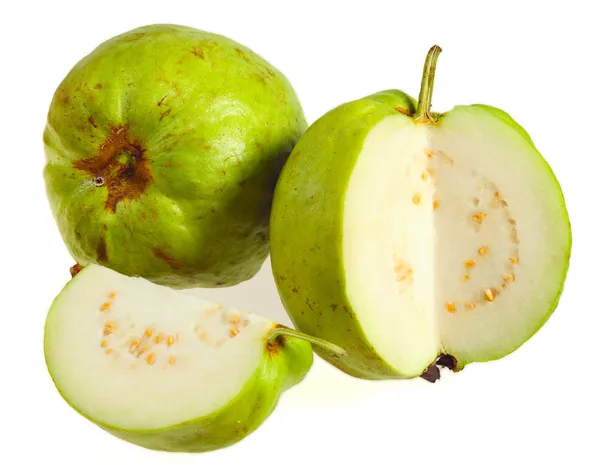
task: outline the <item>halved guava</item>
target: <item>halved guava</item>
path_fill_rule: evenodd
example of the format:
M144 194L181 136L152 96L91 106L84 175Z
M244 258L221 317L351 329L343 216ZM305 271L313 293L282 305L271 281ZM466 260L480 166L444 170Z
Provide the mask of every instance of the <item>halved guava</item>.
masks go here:
M309 342L286 336L292 331L259 316L224 307L138 278L131 278L97 265L90 265L81 270L56 298L48 314L45 331L45 353L48 369L59 392L74 409L112 434L133 443L156 450L198 452L224 447L239 441L257 428L273 410L282 392L302 380L312 363L312 350Z
M429 110L436 53L433 49L426 66L421 97L416 112L410 108L404 94L385 102L372 96L340 106L319 119L300 140L284 169L276 190L271 222L272 264L277 286L291 318L300 330L329 340L348 350L348 356L337 360L318 350L320 354L346 372L364 378L414 377L428 371L437 359L457 370L470 362L494 360L514 351L541 327L557 305L569 263L571 240L569 219L559 183L525 131L503 111L483 105L459 106L442 115L430 115Z

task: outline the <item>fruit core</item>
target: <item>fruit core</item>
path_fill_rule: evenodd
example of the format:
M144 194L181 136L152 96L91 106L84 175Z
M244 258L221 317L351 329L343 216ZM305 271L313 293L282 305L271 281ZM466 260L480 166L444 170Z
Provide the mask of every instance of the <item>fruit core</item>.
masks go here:
M437 234L436 245L439 252L445 248L456 251L454 263L440 263L440 267L448 268L450 281L454 277L456 284L448 286L447 295L438 295L437 306L452 314L462 311L473 311L492 305L500 294L515 282L519 258L519 233L517 223L509 204L498 185L476 169L455 165L454 159L444 151L428 149L415 156L414 166L409 174L408 184L413 188L413 209L429 209L434 217L438 216L436 224L445 225L443 234ZM420 165L424 167L420 175L415 169ZM415 197L422 198L423 202L414 203Z
M122 303L117 290L111 290L101 299L97 300L98 350L113 360L133 369L140 365L156 366L164 369L175 365L180 357L184 360L194 352L189 349L196 345L219 348L241 334L250 323L248 317L237 311L226 311L220 304L203 308L195 321L182 328L176 328L171 325L157 323L142 325L133 323L134 317L127 310L127 299Z

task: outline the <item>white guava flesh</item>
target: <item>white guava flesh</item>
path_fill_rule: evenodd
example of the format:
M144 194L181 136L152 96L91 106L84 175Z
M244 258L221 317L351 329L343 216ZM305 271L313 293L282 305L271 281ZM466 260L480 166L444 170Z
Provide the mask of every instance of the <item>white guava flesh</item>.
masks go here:
M131 278L97 265L89 265L74 278L56 298L48 315L45 330L45 356L50 373L60 393L77 411L117 436L146 447L164 450L202 451L230 445L256 428L272 411L281 392L302 379L312 362L312 351L309 342L295 340L272 342L270 336L278 325L259 316L224 307L172 289L154 284L141 278Z
M474 107L456 107L436 124L421 124L402 116L385 118L369 132L351 176L344 201L343 248L346 287L352 307L369 343L390 366L406 376L417 376L440 354L452 354L461 366L471 362L495 359L515 350L542 326L554 308L562 288L570 253L570 226L561 190L552 172L526 135L483 109Z

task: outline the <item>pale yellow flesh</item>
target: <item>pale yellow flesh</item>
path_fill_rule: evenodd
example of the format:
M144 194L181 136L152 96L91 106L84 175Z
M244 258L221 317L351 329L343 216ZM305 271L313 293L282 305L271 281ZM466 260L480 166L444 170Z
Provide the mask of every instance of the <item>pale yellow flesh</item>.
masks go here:
M261 362L265 337L273 323L255 315L242 313L236 309L223 307L165 287L158 286L142 279L126 277L106 268L90 265L82 272L84 279L74 280L54 303L47 320L45 347L49 370L61 394L78 410L96 421L127 430L163 428L212 413L234 398L250 379Z
M419 375L441 352L456 356L460 364L497 358L514 350L532 335L544 322L562 285L570 241L569 226L562 196L556 180L543 160L526 139L508 125L476 107L457 107L437 125L415 124L410 118L399 115L382 120L369 134L351 177L345 201L344 232L344 255L348 294L366 336L380 356L405 376Z

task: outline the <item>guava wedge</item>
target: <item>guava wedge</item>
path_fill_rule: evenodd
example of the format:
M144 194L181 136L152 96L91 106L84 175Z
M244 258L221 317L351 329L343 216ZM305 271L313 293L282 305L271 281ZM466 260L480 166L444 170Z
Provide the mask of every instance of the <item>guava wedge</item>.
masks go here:
M128 277L100 265L89 265L79 272L56 298L47 316L44 347L49 372L60 394L78 412L115 436L146 448L168 451L203 452L232 445L254 431L272 412L282 392L302 380L312 364L312 348L303 335L254 314L244 313L234 308L227 308L140 278ZM325 342L309 338L310 342L327 344L333 351L338 350Z
M47 163L44 174L51 209L68 250L80 265L96 263L131 276L139 276L174 288L231 286L254 276L268 254L268 223L273 191L281 168L306 125L300 104L288 80L272 65L247 48L223 36L177 25L152 25L133 30L106 41L73 67L56 91L49 110L44 140Z
M515 351L545 323L557 305L565 281L571 250L571 230L565 202L558 181L524 129L502 110L483 105L459 106L444 114L430 114L435 64L441 48L433 46L426 61L418 108L410 112L410 101L400 92L385 101L373 96L347 103L325 114L305 132L286 163L276 189L271 220L271 250L273 275L286 309L299 330L328 340L346 349L349 355L336 359L317 348L318 354L352 376L373 379L424 377L433 381L440 376L436 363L459 371L468 363L495 360Z

